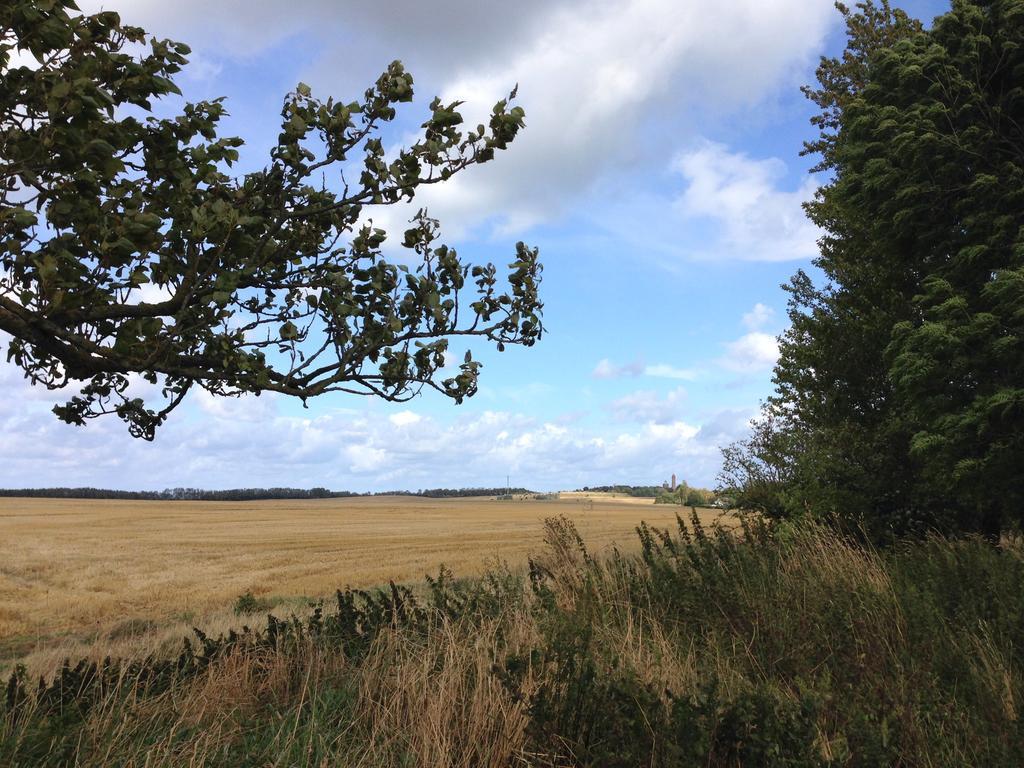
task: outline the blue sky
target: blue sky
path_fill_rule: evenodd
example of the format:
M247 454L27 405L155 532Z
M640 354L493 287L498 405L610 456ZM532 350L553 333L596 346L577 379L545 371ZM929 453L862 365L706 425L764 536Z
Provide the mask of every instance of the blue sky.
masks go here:
M241 167L261 167L276 136L281 97L301 79L321 97L356 98L392 59L401 59L416 78L417 99L403 110L389 141L397 144L416 130L433 95L467 100L463 111L472 122L517 83L528 127L508 152L415 200L441 220L444 237L471 261L509 262L517 239L540 248L545 266L546 337L535 347L497 353L478 343L470 346L484 364L479 395L459 406L432 394L399 406L339 394L302 406L275 396L218 401L200 393L191 397L150 445L132 440L116 419L75 428L58 423L48 410L59 397L25 385L16 370L0 366L1 487L88 485L122 488L288 486L358 490L499 485L506 479L538 490L617 482L658 483L674 472L692 484L713 486L721 445L740 437L770 388L776 335L786 328L783 284L797 268L809 266L817 234L799 208L822 180L807 173L813 159L798 157L814 110L799 92L821 55L842 50L841 20L828 0L553 0L516 3L298 0L110 0L101 4L157 35L189 42L195 54L181 85L190 100L226 95L231 115L224 130L247 140ZM905 0L896 4L926 21L949 6L936 0ZM409 210L388 209L377 220L399 235Z

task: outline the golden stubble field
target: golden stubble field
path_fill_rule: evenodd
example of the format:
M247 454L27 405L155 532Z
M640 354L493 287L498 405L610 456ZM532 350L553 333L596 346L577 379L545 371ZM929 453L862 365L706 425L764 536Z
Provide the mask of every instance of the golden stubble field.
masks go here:
M223 502L147 502L0 498L0 542L4 543L0 572L0 660L45 652L69 654L98 639L132 641L134 635L161 632L177 638L193 624L205 627L238 624L230 612L231 603L243 592L275 598L331 595L336 588L418 581L444 563L458 575L478 574L488 562L503 561L513 568L523 567L529 554L540 549L543 518L563 514L574 521L592 551L599 552L614 543L626 550L637 547L634 528L642 519L659 526L672 525L679 508L652 504L650 500L611 498L602 495L566 494L557 501L383 497L298 501ZM719 513L708 509L701 514L711 522Z

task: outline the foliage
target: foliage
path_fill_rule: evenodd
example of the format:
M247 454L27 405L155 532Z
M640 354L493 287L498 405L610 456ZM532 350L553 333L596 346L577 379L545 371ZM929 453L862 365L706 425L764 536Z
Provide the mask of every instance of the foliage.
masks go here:
M286 488L246 488L215 490L179 487L165 489L161 491L127 491L86 487L82 488L42 488L0 489L0 497L96 499L217 501L242 501L255 500L348 498L362 496L401 495L429 498L453 498L494 496L506 493L506 488L489 488L429 489L417 491L391 491L362 494L348 491L334 491L321 487L308 489ZM511 494L528 495L534 493L525 488L511 488Z
M268 612L273 606L268 600L257 598L251 591L248 591L238 596L234 604L233 609L235 615L248 615L264 613Z
M731 499L735 508L756 512L775 519L785 517L792 512L788 505L787 490L793 481L792 454L797 435L793 422L787 423L788 430L784 431L778 425L779 420L775 410L768 409L752 422L750 436L722 448L722 466L718 478L718 491Z
M683 499L683 504L692 507L708 507L715 499L715 494L710 490L692 487L689 487Z
M518 495L526 495L534 493L528 489L520 487L502 487L441 488L420 490L414 493L409 491L396 491L376 492L371 495L409 495L428 498L457 498L495 496L509 494Z
M855 11L839 1L836 5L846 24L847 45L841 57L823 56L815 73L819 86L805 85L800 91L821 110L810 122L820 131L818 138L806 143L804 154L817 154L821 159L812 172L832 170L837 167L836 147L846 108L868 84L870 77L870 57L879 50L893 46L902 39L923 30L922 24L900 9L891 7L890 0L882 0L877 4L871 0L856 2Z
M1024 3L1019 0L958 0L928 30L886 4L859 3L856 12L844 8L850 41L842 59L824 59L819 70L820 89L806 91L821 108L822 139L807 145L833 175L806 210L824 233L815 265L825 278L817 283L802 270L789 282L791 327L781 339L781 356L775 371L777 394L767 403L768 416L752 439L725 456L736 486L763 500L751 505L774 514L833 516L881 541L929 530L982 532L991 538L1019 526L1024 503L1024 391L1019 386L1024 377L1024 230L1020 225L1024 163L1020 129L1024 116Z
M675 504L693 507L708 507L716 500L716 493L710 490L689 486L685 481L681 481L674 490L670 491L663 489L655 499L655 504Z
M116 413L136 436L149 438L194 385L218 396L273 391L304 400L335 390L403 401L429 386L458 402L475 393L480 365L467 353L455 375L445 375L448 341L454 336L485 337L502 350L507 344L533 345L542 335L538 252L519 243L504 286L494 265L470 266L438 239L439 224L420 209L400 240L414 266L385 261L381 250L388 233L372 224L375 209L413 200L416 191L490 159L512 142L524 124L524 110L507 99L496 103L486 124L463 130L460 102L433 101L419 140L394 154L385 151L381 136L401 105L413 99L413 77L394 61L359 101L320 100L301 82L283 101L280 133L266 168L237 178L228 174L244 142L217 133L226 109L223 99L183 104L173 117L155 117L154 102L180 94L173 80L187 63L188 47L122 24L116 13L79 14L72 0L13 0L0 6L0 329L11 336L7 354L35 384L57 390L78 381L82 391L54 412L73 425L106 413ZM155 411L131 384L140 375L167 404ZM34 57L34 66L14 63L15 52Z
M248 488L217 490L209 490L193 488L170 488L159 491L130 491L81 487L77 488L40 488L0 489L0 497L47 498L147 500L234 501L276 499L301 499L344 498L360 495L347 491L333 491L320 487L308 489L284 488Z

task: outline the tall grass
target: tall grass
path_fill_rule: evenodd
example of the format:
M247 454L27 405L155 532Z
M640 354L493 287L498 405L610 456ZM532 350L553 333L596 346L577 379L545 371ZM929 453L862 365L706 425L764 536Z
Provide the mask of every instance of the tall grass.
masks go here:
M374 592L345 592L308 615L212 638L199 633L177 657L69 666L40 684L19 671L9 681L0 721L0 762L11 765L202 766L1002 766L1019 765L1024 751L1020 711L1024 662L1024 559L1018 543L996 548L979 540L928 540L877 553L818 527L775 527L748 521L739 532L705 531L697 518L670 531L640 527L641 554L595 558L564 517L547 521L544 547L523 577L495 567L482 579L459 582L444 570L418 593L402 586Z

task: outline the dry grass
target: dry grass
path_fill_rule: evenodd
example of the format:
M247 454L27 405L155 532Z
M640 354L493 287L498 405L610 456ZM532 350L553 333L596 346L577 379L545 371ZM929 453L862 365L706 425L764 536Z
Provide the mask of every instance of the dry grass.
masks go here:
M1024 554L1017 545L997 549L979 540L930 540L883 552L866 550L822 527L745 525L742 538L698 531L644 535L644 556L593 558L569 520L556 517L540 528L529 578L492 570L482 581L447 585L447 598L432 594L414 610L340 610L303 630L300 622L268 644L258 636L232 646L178 678L147 678L115 666L116 685L91 688L76 672L35 696L31 674L7 714L0 699L0 765L277 767L341 765L370 768L516 766L759 765L940 768L969 765L1019 765L1024 744L1020 720ZM123 656L113 643L97 639L94 650Z
M654 503L654 498L644 497L637 497L622 493L591 491L571 491L569 492L561 492L559 496L561 501L591 502L597 504L605 504L610 503L650 506Z
M233 599L245 592L277 598L325 595L343 586L364 587L395 581L416 581L445 563L458 575L478 574L487 562L499 559L517 568L540 544L544 517L563 514L574 521L590 546L598 552L615 542L628 549L635 547L634 528L643 518L656 525L671 524L678 509L650 502L594 496L550 501L501 502L490 499L434 499L387 497L300 501L230 502L137 502L92 500L0 499L0 541L4 541L5 557L0 567L0 659L29 655L46 668L46 658L75 655L101 638L107 650L130 654L177 641L195 623L215 631L239 623L229 610ZM708 520L719 514L708 509Z

